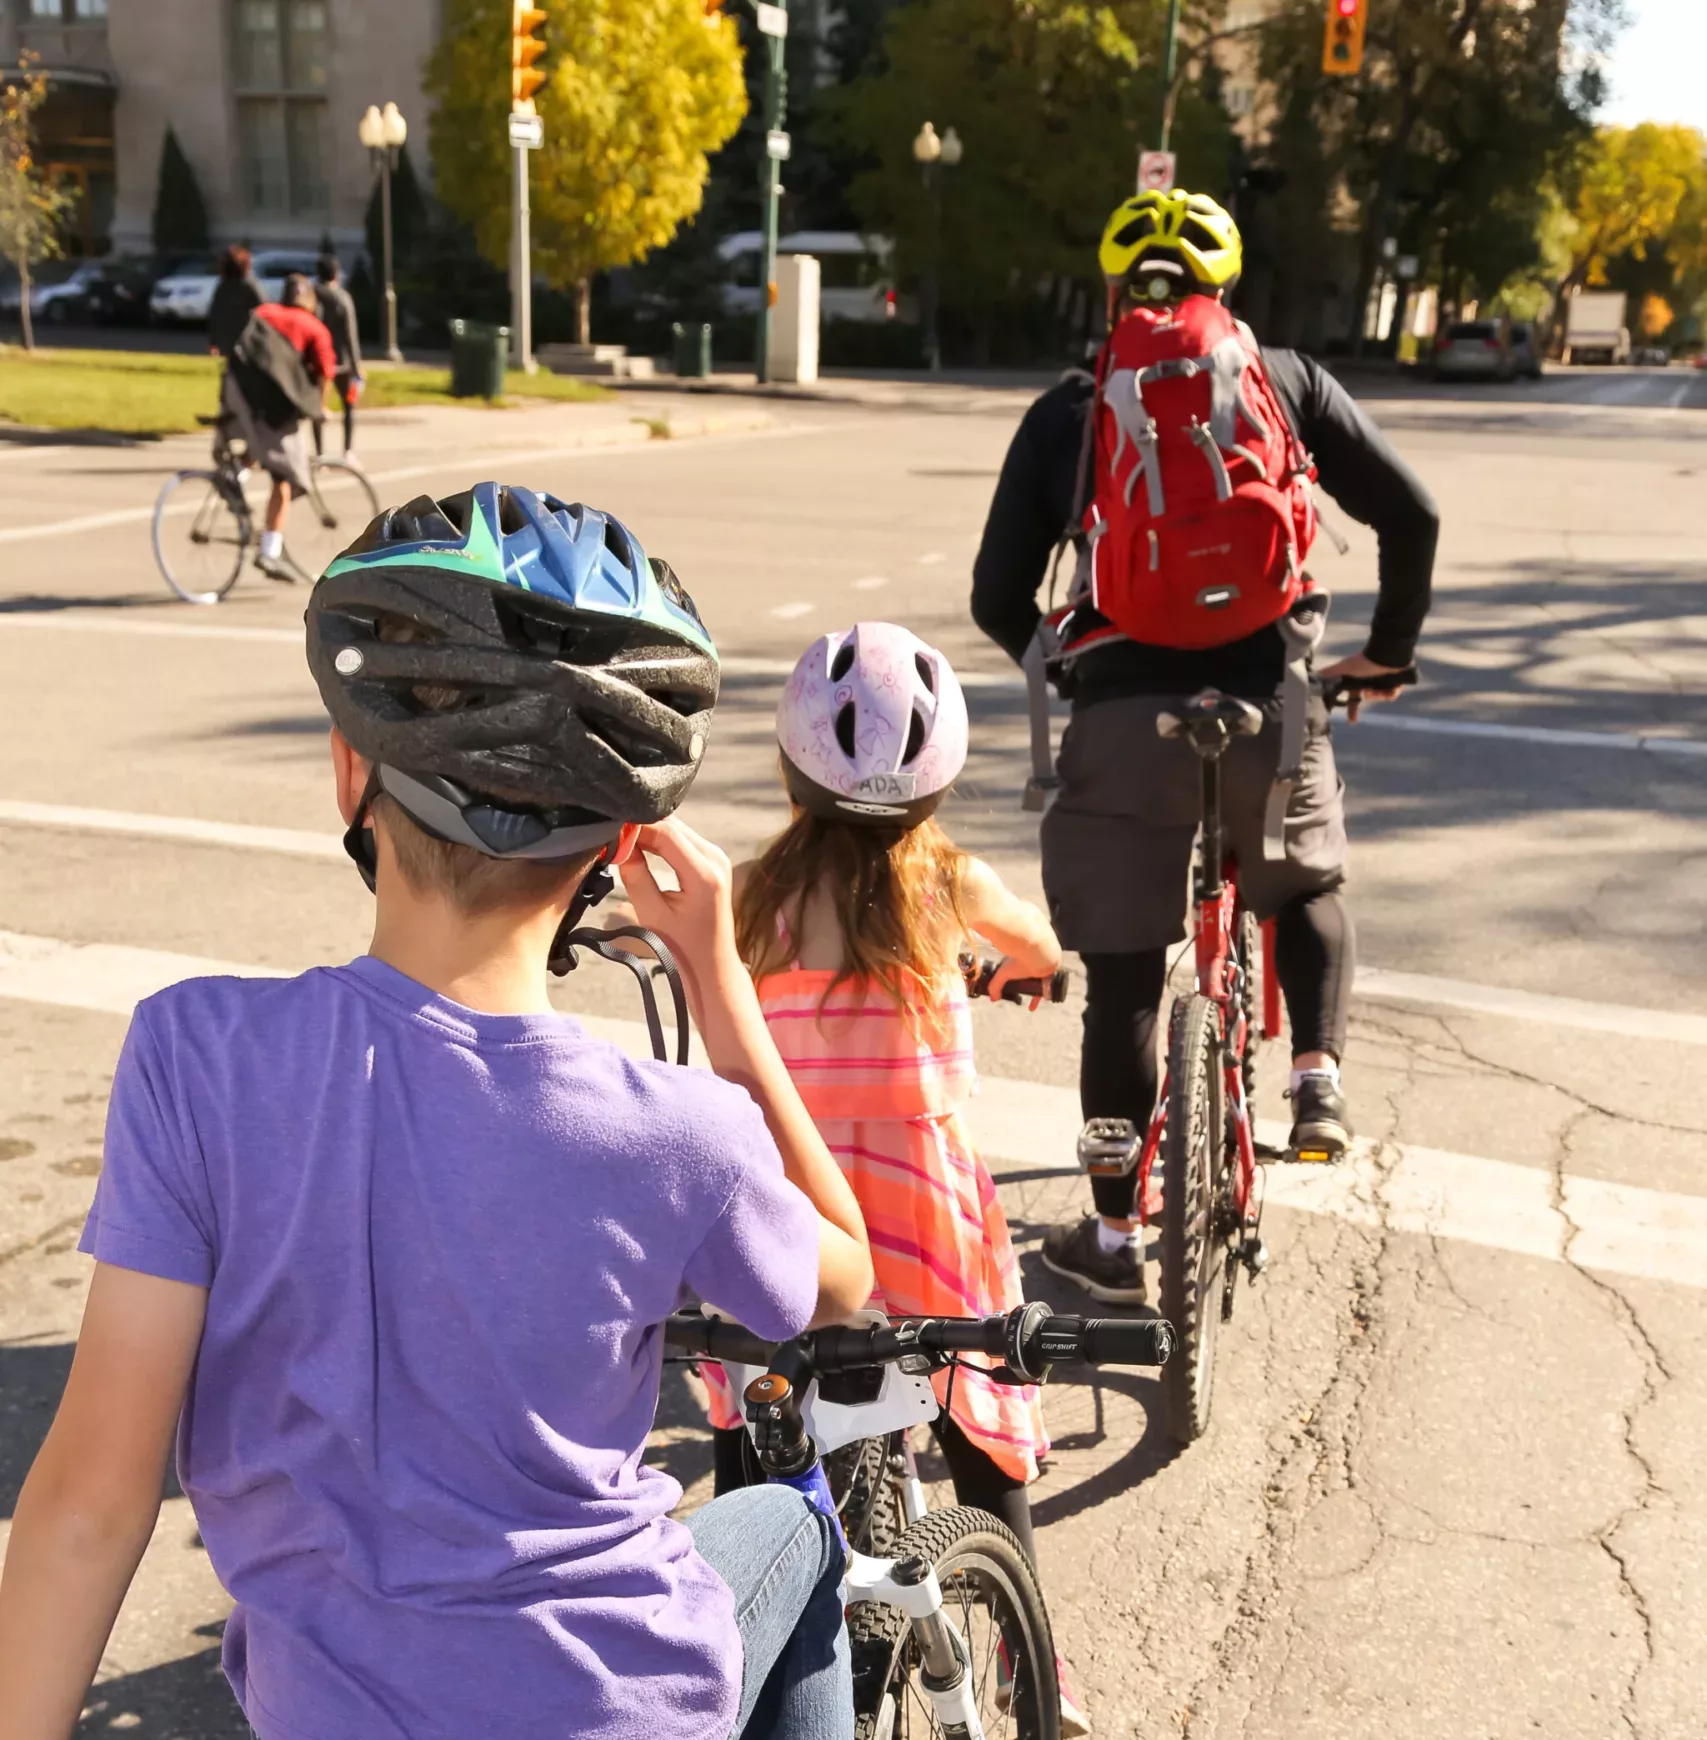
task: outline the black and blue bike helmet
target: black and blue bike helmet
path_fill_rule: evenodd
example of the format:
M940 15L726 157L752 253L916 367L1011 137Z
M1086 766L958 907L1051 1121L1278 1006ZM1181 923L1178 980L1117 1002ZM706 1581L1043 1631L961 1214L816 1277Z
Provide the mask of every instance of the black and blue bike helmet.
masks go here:
M592 507L485 481L442 500L422 496L379 515L317 582L306 612L308 661L334 725L374 769L371 791L382 788L430 834L495 857L565 859L614 840L624 822L658 822L681 804L704 756L719 680L717 652L691 599L665 563L651 559L621 521Z

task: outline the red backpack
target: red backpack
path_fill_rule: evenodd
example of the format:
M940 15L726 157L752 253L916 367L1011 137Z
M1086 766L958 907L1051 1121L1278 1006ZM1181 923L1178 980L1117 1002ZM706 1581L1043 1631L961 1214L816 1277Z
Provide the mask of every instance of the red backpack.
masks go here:
M1085 459L1093 466L1083 521L1089 552L1089 601L1117 630L1138 643L1200 650L1238 640L1283 616L1306 588L1302 564L1315 534L1314 468L1273 388L1254 337L1219 300L1196 294L1171 307L1136 307L1119 321L1100 353Z

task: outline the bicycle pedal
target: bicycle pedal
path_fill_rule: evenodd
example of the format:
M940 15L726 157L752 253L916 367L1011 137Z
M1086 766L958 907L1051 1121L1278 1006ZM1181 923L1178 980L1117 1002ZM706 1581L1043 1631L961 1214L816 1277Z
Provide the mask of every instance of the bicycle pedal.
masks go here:
M1253 1236L1244 1240L1239 1253L1240 1259L1253 1281L1265 1272L1269 1262L1269 1254L1263 1241L1258 1237Z
M1258 1163L1285 1162L1289 1157L1289 1149L1272 1143L1257 1141L1254 1145L1254 1153Z
M1332 1145L1324 1144L1309 1144L1287 1150L1283 1157L1290 1162L1314 1165L1333 1164L1341 1158L1343 1151Z

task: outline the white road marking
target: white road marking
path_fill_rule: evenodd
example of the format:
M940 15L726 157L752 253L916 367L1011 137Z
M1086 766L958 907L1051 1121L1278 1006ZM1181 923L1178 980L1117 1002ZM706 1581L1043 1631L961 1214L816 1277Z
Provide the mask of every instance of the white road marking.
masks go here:
M122 834L334 860L345 858L339 835L270 826L258 826L195 818L57 805L0 799L0 823Z
M670 451L673 443L655 441L650 435L635 439L626 433L617 441L495 451L474 451L465 462L455 457L367 472L369 481L380 484L442 474L457 469L460 464L478 464L490 476L506 466L529 466L566 457L593 458L607 455ZM147 523L154 517L155 503L144 506L0 529L0 545L124 524ZM709 433L679 438L720 443L802 436L833 427L826 424L786 424L782 426ZM193 512L193 504L188 504L172 512ZM162 483L172 472L162 469Z
M1707 757L1707 742L1645 733L1627 734L1461 721L1392 713L1382 706L1364 713L1354 730L1366 724L1386 729L1413 733L1520 742L1598 750L1641 751L1686 757Z
M46 628L227 641L288 644L300 650L306 645L303 629L212 622L201 618L190 620L169 618L165 613L182 607L162 604L162 615L149 617L124 615L116 610L103 616L66 611L0 611L0 627Z
M1591 1269L1707 1289L1707 1197L1566 1175L1558 1207L1546 1169L1404 1144L1380 1150L1361 1142L1349 1163L1337 1168L1274 1165L1264 1171L1268 1205L1553 1261L1569 1259ZM121 945L82 944L0 930L0 998L128 1016L138 1001L186 977L220 974L272 978L290 976L282 971ZM998 1174L1013 1167L1076 1174L1073 1152L1080 1121L1077 1094L1066 1088L986 1076L968 1110L973 1140ZM645 1027L637 1021L580 1016L588 1031L642 1057L650 1054ZM1263 1124L1261 1134L1270 1141L1283 1140L1283 1127Z
M1355 981L1355 995L1373 1000L1460 1009L1558 1027L1707 1048L1707 1016L1680 1011L1604 1003L1361 965ZM332 860L344 860L341 837L335 833L235 823L207 819L0 799L0 823L120 834Z
M863 591L875 590L886 586L891 583L887 576L868 576L852 582L852 589Z
M919 555L916 559L918 565L938 565L943 563L947 560L946 553L934 551Z
M808 614L815 608L811 603L800 601L793 601L772 607L769 612L772 617L782 620L795 620Z

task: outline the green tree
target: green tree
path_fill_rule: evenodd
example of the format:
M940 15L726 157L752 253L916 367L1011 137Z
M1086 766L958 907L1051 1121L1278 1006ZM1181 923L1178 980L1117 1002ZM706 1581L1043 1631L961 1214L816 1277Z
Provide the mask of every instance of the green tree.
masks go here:
M590 281L596 273L643 260L701 207L709 158L734 133L747 107L734 21L705 11L701 0L555 0L548 25L548 80L535 99L546 131L544 149L530 154L534 265L554 284L575 287L579 341L590 341ZM506 260L510 243L509 52L510 7L506 0L448 0L440 41L427 62L425 87L436 107L428 128L438 194L449 209L473 227L483 252L496 263Z
M152 244L158 252L205 251L209 246L209 227L206 206L192 165L183 151L172 127L168 125L163 140L151 229Z
M0 252L19 273L21 338L25 349L34 349L30 267L35 261L56 256L61 250L60 225L76 206L76 196L52 181L36 161L33 116L47 98L47 77L28 53L20 60L16 77L0 87Z
M1047 281L1082 281L1094 275L1095 246L1108 212L1133 189L1138 148L1156 133L1162 97L1159 75L1165 0L910 0L885 16L878 69L827 96L827 106L843 139L870 163L850 191L868 229L895 237L901 270L911 276L938 261L943 302L967 312L982 354L999 311ZM1183 184L1225 191L1228 134L1210 88L1192 86L1183 93L1176 133ZM912 154L912 141L926 119L942 132L952 125L964 143L964 160L928 189Z
M1353 342L1361 342L1363 317L1388 238L1427 261L1453 301L1469 285L1490 296L1511 275L1539 265L1548 176L1585 135L1600 92L1592 49L1606 46L1620 14L1621 0L1413 0L1372 10L1363 72L1353 78L1329 78L1320 69L1323 9L1320 0L1285 0L1262 39L1263 72L1301 126L1315 128L1320 144L1324 214L1356 258L1346 310Z
M1672 243L1682 218L1693 218L1707 181L1707 143L1697 131L1681 126L1644 123L1631 128L1608 128L1598 131L1574 161L1564 191L1568 266L1560 285L1562 295L1585 285L1605 282L1609 261L1629 253L1640 260Z

